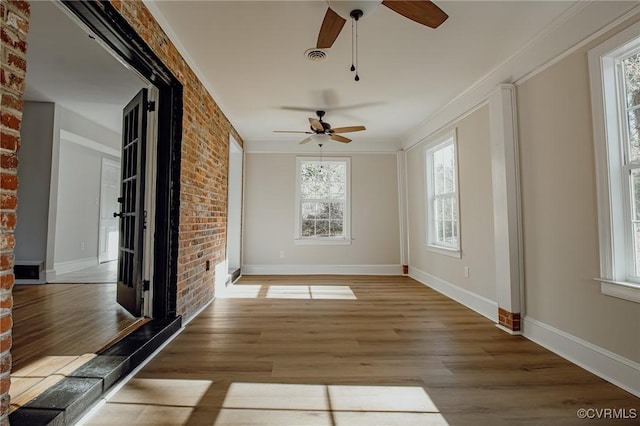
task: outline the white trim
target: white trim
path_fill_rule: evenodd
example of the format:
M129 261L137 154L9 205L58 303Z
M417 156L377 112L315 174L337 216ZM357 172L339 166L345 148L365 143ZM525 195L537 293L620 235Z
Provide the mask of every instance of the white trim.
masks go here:
M484 316L494 322L498 322L498 304L494 301L479 295L414 267L410 266L409 271L409 276L414 279L467 307Z
M442 247L430 244L426 244L425 249L428 251L439 254L451 257L458 258L462 258L462 250L457 249Z
M524 304L523 278L522 273L524 269L521 216L519 158L515 86L508 84L501 84L489 96L492 196L494 227L495 276L497 302L499 306L509 312L520 313Z
M339 156L362 155L396 155L397 150L389 151L384 150L380 151L372 151L368 150L358 151L353 150L345 151L328 151L322 150L322 156ZM279 155L284 154L308 156L319 156L320 151L316 148L314 151L305 152L295 151L290 149L281 151L275 150L262 151L258 150L248 150L245 145L244 154L261 154L259 155L267 154Z
M609 27L603 27L603 23L607 24L613 21L625 19L637 12L638 8L631 2L579 2L544 29L526 45L436 112L430 115L403 139L403 146L406 151L425 140L425 137L433 134L457 120L470 110L479 106L500 83L518 81L533 70L546 64L570 49L587 43L587 37L596 37L604 33Z
M595 278L595 280L601 282L601 292L603 294L623 299L638 303L640 303L640 284L619 282Z
M396 156L398 199L399 230L400 260L401 265L408 265L408 231L409 227L408 212L408 206L407 202L408 198L407 189L407 182L406 178L407 168L406 153L403 151L398 151Z
M444 255L461 258L460 189L458 159L457 126L425 144L423 150L425 194L424 193L425 209L425 245L427 250ZM454 182L456 206L458 220L456 221L457 247L450 247L435 243L435 238L432 238L435 233L434 223L431 219L434 215L431 199L434 195L433 184L433 167L432 165L433 157L432 153L448 145L453 145L454 171L455 182Z
M351 239L351 157L320 156L316 157L296 156L295 193L294 245L351 245ZM323 162L332 163L330 162L340 163L345 165L345 191L344 206L342 222L343 230L343 237L302 237L302 219L301 202L302 198L301 191L301 170L303 162L309 162L316 163Z
M243 276L246 275L402 275L402 265L389 264L385 265L283 265L242 265L241 269Z
M520 331L512 330L498 323L499 324L495 324L495 327L509 334L514 335L520 335L523 333Z
M120 149L115 149L94 141L73 133L60 128L60 139L66 141L85 147L92 150L110 155L117 158L121 158L121 153Z
M529 72L513 83L518 86L544 71L573 53L622 23L631 17L635 14L640 12L640 6L637 6L632 9L581 41L554 58Z
M61 262L54 263L54 267L56 276L63 274L77 271L99 265L97 256L94 257L78 259L69 261Z
M342 238L322 237L317 238L298 238L294 239L294 244L297 245L351 245L353 240L352 238Z
M564 358L640 398L640 364L549 325L527 316L523 318L523 333L525 337Z
M628 195L629 187L622 171L625 163L619 126L618 88L616 87L615 66L616 57L624 55L625 51L636 48L640 43L640 22L637 22L588 51L592 112L593 132L595 157L600 266L600 277L595 279L602 281L601 290L603 294L621 298L636 302L640 301L639 292L636 285L623 285L628 276L630 261L627 237L633 233L627 226L629 211L625 206L629 205Z

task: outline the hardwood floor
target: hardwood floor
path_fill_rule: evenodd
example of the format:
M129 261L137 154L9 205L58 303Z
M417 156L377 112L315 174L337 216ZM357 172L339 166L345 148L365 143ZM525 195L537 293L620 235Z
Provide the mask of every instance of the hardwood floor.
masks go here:
M116 284L45 284L43 285L16 285L13 290L14 305L13 310L13 318L12 371L15 372L46 356L77 356L87 353L92 353L100 349L120 332L138 320L117 304L115 298Z
M579 408L624 409L629 415L640 410L639 399L520 336L511 336L499 330L489 320L407 277L324 276L258 277L243 277L187 325L186 329L86 422L91 425L181 425L463 425L593 425L632 424L636 420L585 420L577 417Z

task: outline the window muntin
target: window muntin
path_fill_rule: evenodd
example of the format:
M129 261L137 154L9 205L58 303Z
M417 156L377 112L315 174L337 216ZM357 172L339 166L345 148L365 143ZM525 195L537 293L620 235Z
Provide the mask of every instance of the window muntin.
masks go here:
M296 239L310 241L345 241L349 239L349 204L350 162L348 158L298 158L297 165L297 186L296 219Z
M460 247L459 230L458 196L457 173L457 160L455 131L434 143L427 146L426 151L426 185L427 207L427 246L435 247L458 252Z

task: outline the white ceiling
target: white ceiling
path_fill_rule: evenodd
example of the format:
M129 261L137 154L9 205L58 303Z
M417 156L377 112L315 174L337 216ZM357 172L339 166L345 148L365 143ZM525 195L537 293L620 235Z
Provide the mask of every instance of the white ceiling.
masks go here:
M399 15L382 5L361 19L359 25L359 82L355 82L349 68L351 64L351 29L348 21L324 62L310 62L303 53L314 46L327 6L325 1L147 1L147 5L220 105L248 146L255 150L267 150L286 141L294 151L305 134L273 134L273 130L308 130L308 118L318 109L327 110L325 120L335 127L365 124L367 131L347 134L354 141L345 147L337 142L330 142L337 148L381 150L398 149L408 135L451 101L514 54L571 7L575 2L551 1L435 1L450 17L436 30L424 27ZM109 128L119 131L122 107L143 85L136 75L126 69L54 5L48 2L33 2L29 37L26 99L56 102Z
M350 148L391 146L398 148L409 133L458 95L515 53L576 2L554 1L435 1L450 17L437 30L427 28L399 15L382 5L361 19L359 25L359 64L361 81L355 82L349 68L351 64L351 27L348 21L324 62L310 62L303 53L314 46L328 4L322 1L146 1L147 5L208 87L247 144L253 149L266 150L277 142L290 141L292 150L305 135L275 134L272 130L308 130L308 120L316 109L327 109L326 120L335 127L364 124L368 131L345 135L353 138Z
M54 3L47 1L31 1L31 17L28 38L25 100L32 101L54 102L117 133L121 133L122 109L144 85L143 81L119 62L58 7Z

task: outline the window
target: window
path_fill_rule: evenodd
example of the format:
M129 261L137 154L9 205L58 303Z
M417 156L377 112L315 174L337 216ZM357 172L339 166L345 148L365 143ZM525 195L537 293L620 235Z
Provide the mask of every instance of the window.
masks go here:
M350 244L350 158L297 158L297 167L296 228L296 244Z
M591 50L589 54L589 62L591 83L598 192L598 218L600 243L601 271L602 293L640 302L640 36L640 24L635 24Z
M457 155L455 130L425 147L425 155L427 214L427 247L431 250L460 258L459 215L458 208L459 202L457 176Z

